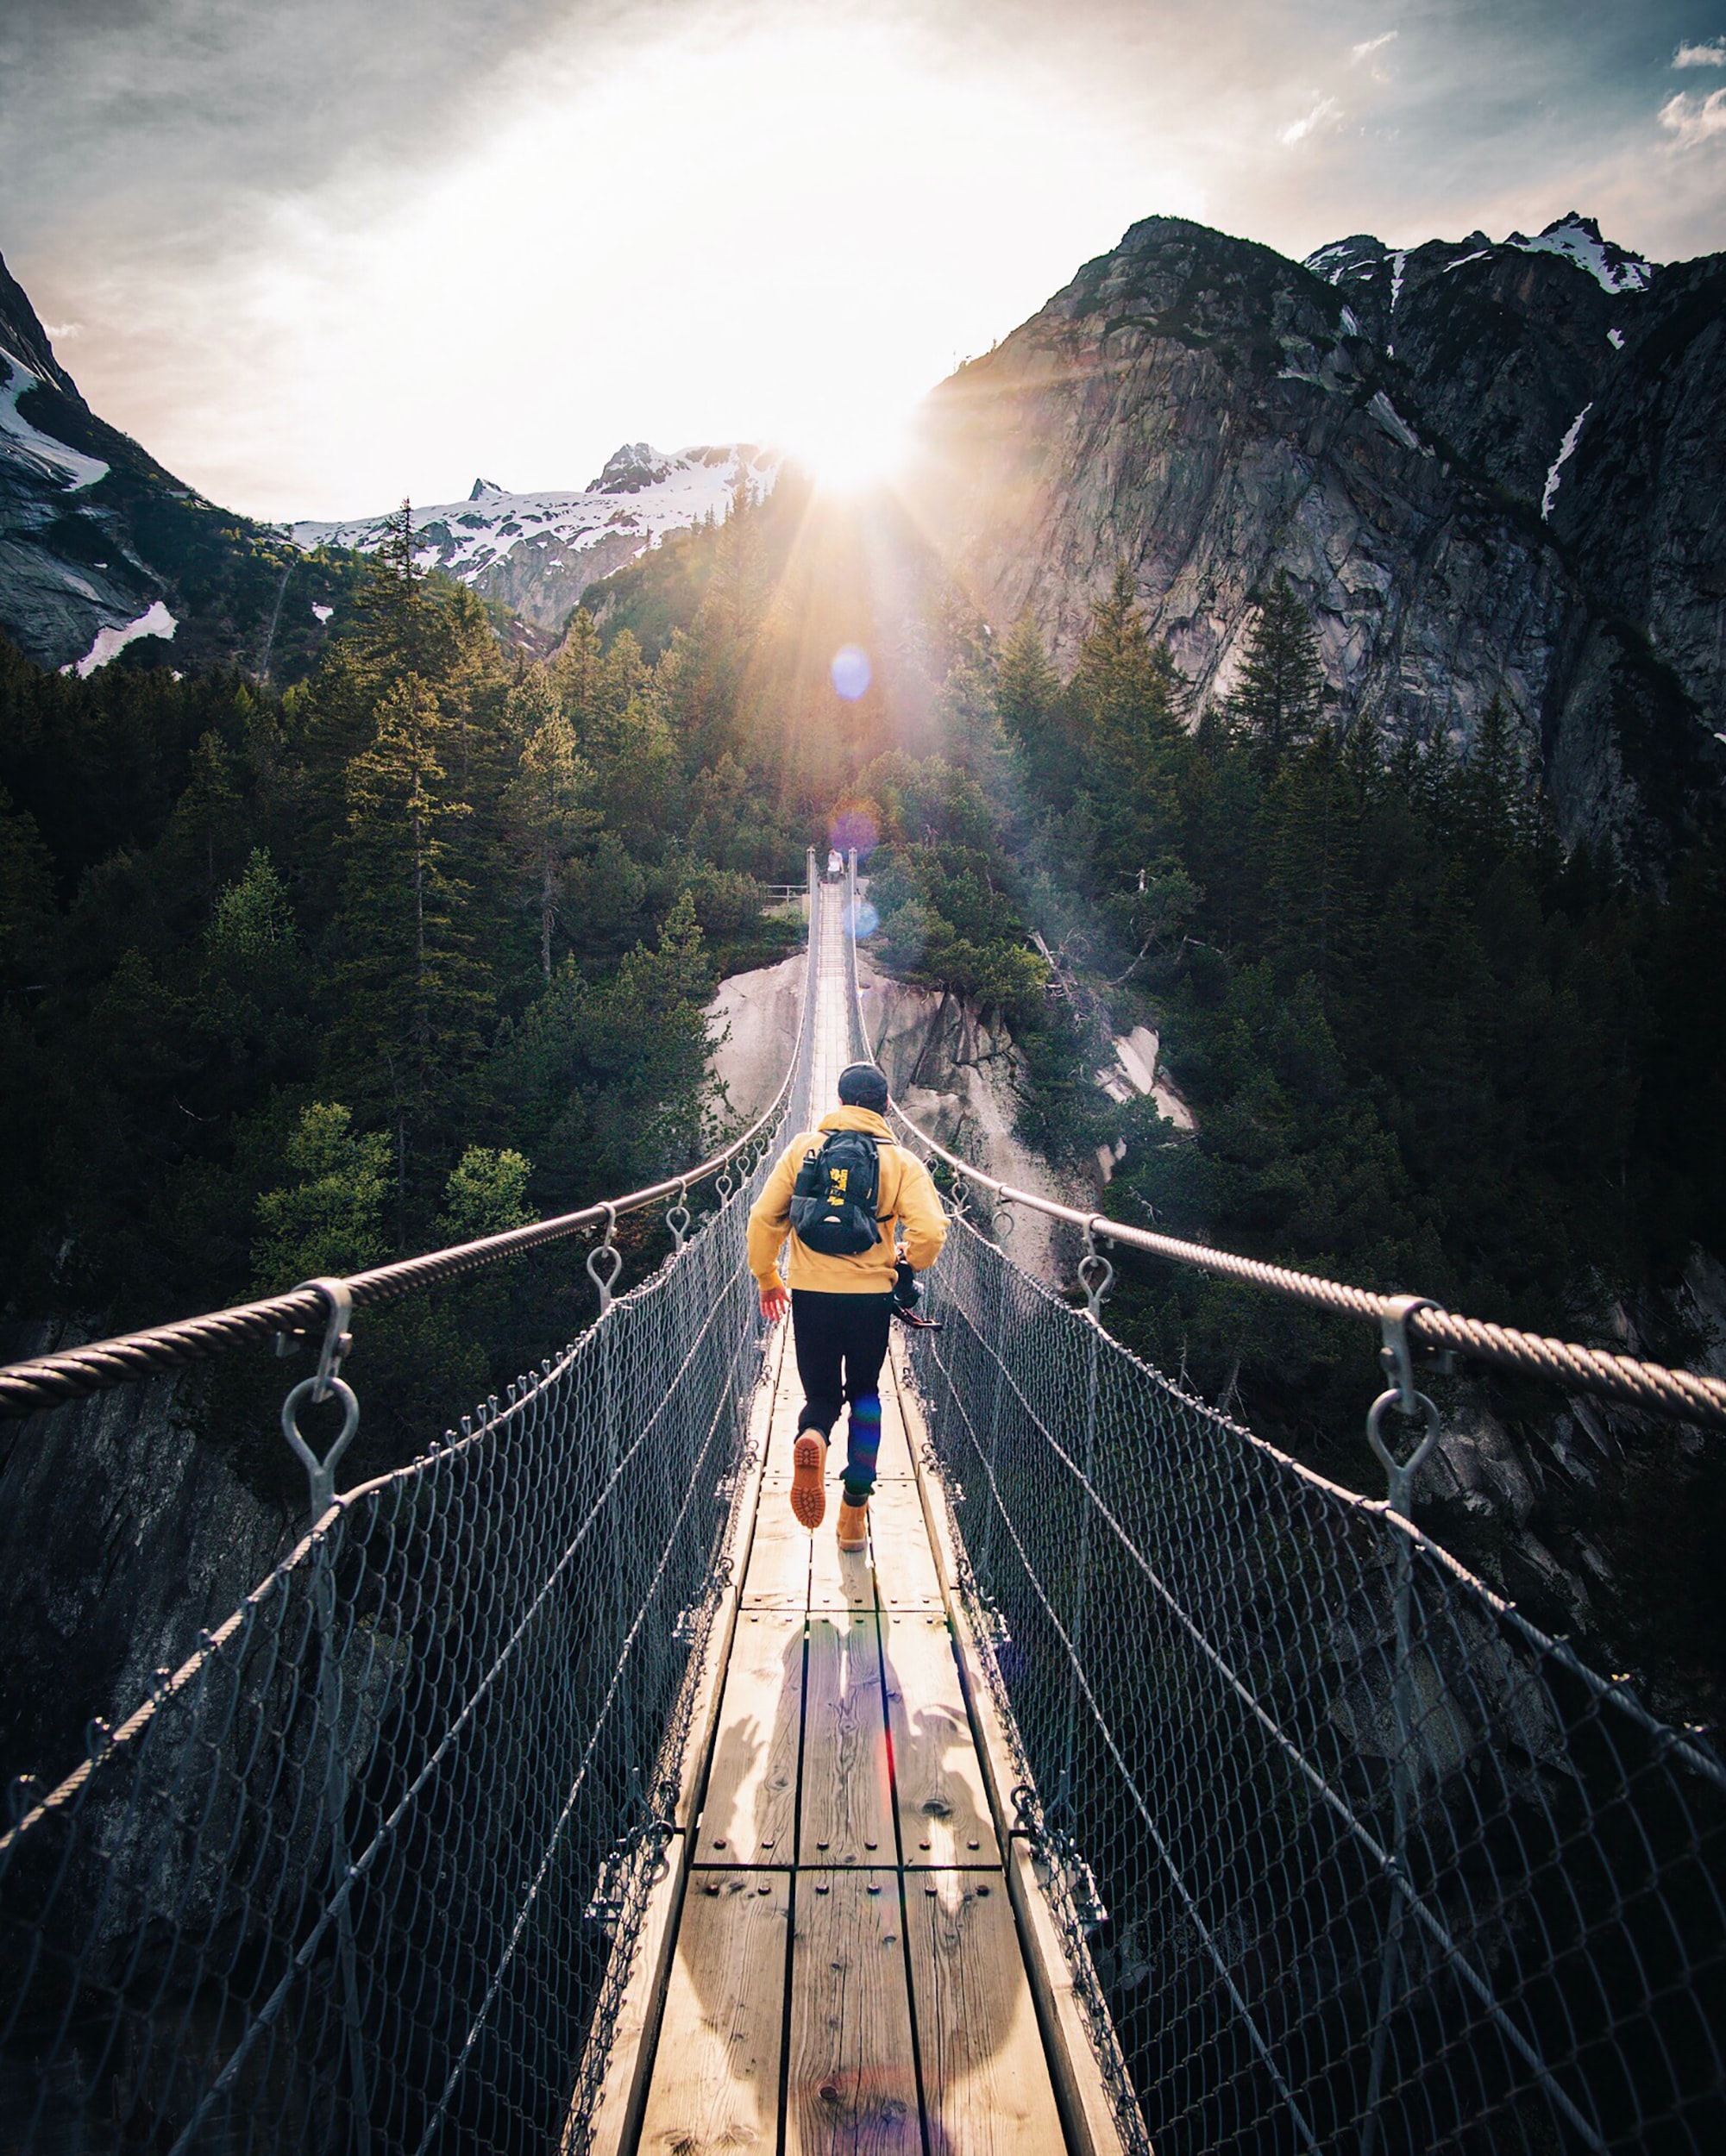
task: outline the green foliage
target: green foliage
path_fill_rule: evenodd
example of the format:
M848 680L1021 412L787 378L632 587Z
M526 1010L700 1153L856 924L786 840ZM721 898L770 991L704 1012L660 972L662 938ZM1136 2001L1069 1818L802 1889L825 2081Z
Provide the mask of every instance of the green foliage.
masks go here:
M798 876L811 810L780 787L758 743L726 715L763 592L754 540L712 530L710 707L692 704L693 642L651 665L627 633L605 645L585 613L545 667L506 657L472 593L414 565L407 512L342 609L345 626L308 679L280 693L240 677L104 669L87 681L40 672L0 642L0 1185L8 1222L3 1292L12 1313L116 1329L232 1300L256 1287L354 1267L586 1201L689 1159L704 1136L709 1050L704 1013L719 967L775 958L796 928L763 914L760 884ZM367 1460L380 1465L582 1321L567 1269L523 1260L501 1284L471 1282L366 1321ZM697 736L712 721L736 746L711 759ZM210 1412L262 1426L217 1386Z
M1137 624L1124 576L1096 612L1071 683L1058 695L1035 630L1022 622L1001 649L995 695L1026 798L1014 812L1015 898L1055 946L1080 952L1070 980L1097 1064L1108 1031L1143 1018L1160 1029L1164 1064L1197 1117L1195 1133L1177 1132L1143 1100L1114 1119L1127 1149L1105 1200L1116 1216L1380 1288L1416 1288L1479 1313L1549 1332L1597 1330L1613 1299L1646 1311L1696 1244L1726 1249L1726 984L1706 953L1726 930L1726 887L1717 838L1682 864L1667 898L1632 889L1585 847L1563 857L1541 813L1528 746L1500 703L1488 709L1466 755L1443 739L1387 747L1367 720L1341 739L1326 722L1314 636L1296 595L1279 579L1262 600L1237 693L1186 732L1171 728L1187 699ZM1378 1486L1354 1431L1375 1371L1360 1331L1176 1269L1126 1262L1110 1323L1152 1358L1248 1409L1257 1426L1343 1475ZM1082 1082L1045 1081L1031 1112L1056 1151L1096 1141L1099 1119ZM939 936L931 880L906 874L903 911L884 923L904 964Z
M308 1105L284 1147L282 1166L296 1181L260 1195L258 1204L260 1232L254 1258L257 1285L265 1292L281 1290L303 1280L354 1273L380 1263L388 1250L383 1217L390 1190L390 1146L382 1133L355 1134L351 1110L338 1103Z
M468 1147L448 1178L436 1230L442 1239L452 1243L479 1239L529 1224L539 1217L526 1199L532 1167L524 1156L511 1148L495 1150L475 1145Z
M1324 683L1306 609L1283 573L1278 572L1260 601L1239 681L1227 709L1231 721L1250 738L1261 769L1274 773L1286 755L1311 740L1321 722Z

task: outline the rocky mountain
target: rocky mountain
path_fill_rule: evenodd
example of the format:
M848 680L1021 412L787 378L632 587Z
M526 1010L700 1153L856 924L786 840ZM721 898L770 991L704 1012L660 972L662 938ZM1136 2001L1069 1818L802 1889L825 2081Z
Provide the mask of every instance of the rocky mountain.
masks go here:
M1072 654L1095 599L1125 559L1151 618L1206 697L1227 692L1258 592L1280 570L1308 600L1318 624L1329 695L1340 718L1370 712L1391 736L1442 729L1466 741L1494 696L1504 699L1541 760L1566 837L1609 836L1629 858L1654 862L1726 776L1726 539L1718 523L1723 404L1722 258L1662 268L1630 257L1574 215L1538 234L1390 250L1367 235L1330 244L1302 264L1182 219L1141 222L988 355L963 367L932 398L915 497L958 577L998 630L1029 609L1062 655Z
M780 468L777 454L748 445L692 448L668 455L643 442L620 447L586 490L514 493L483 479L476 479L467 502L412 510L417 558L423 567L442 569L541 630L558 631L590 585L640 557L667 532L725 515L740 486L747 484L758 493L770 489ZM298 522L289 528L301 547L334 546L372 552L385 537L386 517L378 516L339 523Z
M0 260L0 628L37 663L87 673L128 651L128 663L162 663L182 670L229 661L286 681L306 672L355 580L354 567L332 556L311 561L267 528L216 507L167 472L135 442L94 415L56 356L27 296Z

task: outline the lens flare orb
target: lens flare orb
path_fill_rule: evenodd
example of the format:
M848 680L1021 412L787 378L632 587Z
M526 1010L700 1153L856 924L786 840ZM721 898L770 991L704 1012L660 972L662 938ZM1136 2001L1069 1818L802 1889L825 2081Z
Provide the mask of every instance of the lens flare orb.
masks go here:
M845 645L838 651L832 662L831 672L833 686L842 699L854 703L867 693L872 680L872 670L867 653L857 645Z

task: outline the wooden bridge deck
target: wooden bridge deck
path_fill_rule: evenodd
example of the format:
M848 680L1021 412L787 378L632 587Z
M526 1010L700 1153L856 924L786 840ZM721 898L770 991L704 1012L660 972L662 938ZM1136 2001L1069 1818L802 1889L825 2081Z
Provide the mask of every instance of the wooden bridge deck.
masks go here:
M755 1461L738 1499L737 1572L704 1670L675 1839L640 1941L589 2147L653 2156L706 2156L706 2152L869 2152L869 2156L1102 2156L1120 2144L1028 1851L1001 1814L1012 1767L957 1602L941 1498L914 1456L915 1408L893 1359L883 1376L880 1474L867 1552L842 1557L833 1534L845 1445L842 1421L829 1454L829 1515L812 1537L790 1514L791 1451L801 1398L786 1324L774 1338L752 1420ZM845 1050L842 953L837 905L825 906L813 1097L829 1106Z
M1060 2152L1066 2145L894 1377L884 1382L881 1472L867 1553L842 1557L832 1530L844 1432L836 1433L828 1522L812 1537L789 1512L790 1454L800 1397L788 1340L775 1341L763 1455L700 1805L688 1840L687 1879L634 2146L656 2156L723 2150L895 2153Z

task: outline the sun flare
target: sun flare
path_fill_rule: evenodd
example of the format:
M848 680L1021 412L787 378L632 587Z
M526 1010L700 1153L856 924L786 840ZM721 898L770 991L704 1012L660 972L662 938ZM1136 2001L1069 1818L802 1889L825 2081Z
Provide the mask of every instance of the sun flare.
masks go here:
M844 494L863 492L892 480L908 461L912 442L912 415L908 412L852 408L815 415L788 429L788 449L794 460L806 468L822 489Z

